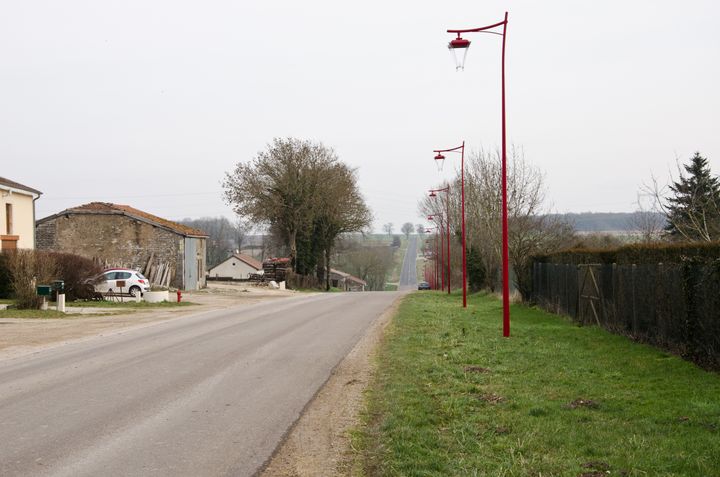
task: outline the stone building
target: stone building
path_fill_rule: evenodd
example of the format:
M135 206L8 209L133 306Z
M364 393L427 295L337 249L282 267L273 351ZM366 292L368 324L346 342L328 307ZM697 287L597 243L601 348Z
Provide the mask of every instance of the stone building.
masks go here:
M106 266L125 267L141 270L155 283L163 284L161 280L150 276L149 270L164 270L170 287L189 290L205 287L206 247L207 234L203 231L161 218L126 205L98 202L94 202L65 210L36 221L36 242L38 250L49 250L76 254L97 260Z
M33 249L35 245L35 202L42 193L35 189L0 176L0 250L25 249Z

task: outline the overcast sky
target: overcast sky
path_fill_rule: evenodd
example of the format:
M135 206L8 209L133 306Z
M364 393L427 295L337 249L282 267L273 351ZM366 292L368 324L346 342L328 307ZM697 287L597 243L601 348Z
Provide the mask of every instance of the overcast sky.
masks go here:
M123 203L171 219L233 214L222 201L220 181L236 162L250 160L276 136L314 139L334 148L343 160L359 169L360 187L375 215L376 230L385 222L419 222L417 203L427 189L452 173L451 163L438 175L431 149L458 145L464 138L470 150L500 146L500 37L476 34L466 37L473 41L464 73L456 73L447 49L447 28L471 28L498 22L508 9L507 72L508 141L524 148L526 159L544 172L553 211L632 211L639 186L654 174L665 181L678 156L684 162L697 150L709 158L714 174L720 172L720 5L718 1L455 1L231 1L58 1L4 0L0 5L0 175L45 192L37 204L38 218L91 201Z

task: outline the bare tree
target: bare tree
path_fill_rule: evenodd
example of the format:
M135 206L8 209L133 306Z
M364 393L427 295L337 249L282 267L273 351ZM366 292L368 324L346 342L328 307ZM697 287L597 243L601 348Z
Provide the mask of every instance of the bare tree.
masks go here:
M383 225L383 230L388 236L392 236L393 234L394 229L394 225L391 221Z
M656 242L662 239L663 233L667 222L666 222L664 214L658 211L654 201L652 197L648 198L647 195L638 194L637 203L638 209L629 217L629 226L639 235L641 242L648 243Z
M406 236L406 239L408 239L410 234L414 231L414 226L411 222L407 222L403 224L401 228L401 232Z
M344 271L360 278L367 282L368 286L368 290L377 291L383 291L393 263L393 248L386 246L367 246L355 243L352 248L346 251L338 257L338 266Z
M514 283L526 300L531 290L531 259L533 255L544 253L569 246L574 236L573 228L569 224L547 216L544 202L545 190L541 172L526 162L522 149L513 147L508 161L507 178L510 261L514 272ZM496 287L501 265L501 165L499 152L491 153L482 150L468 156L466 176L466 224L468 240L468 248L473 247L481 256L487 275L487 285L493 292ZM460 189L458 176L451 187L450 210L450 221L455 239L452 243L458 249L460 242ZM439 205L425 198L420 204L420 212L424 214L442 213ZM457 257L460 253L451 253L451 257Z
M418 223L415 227L416 227L416 231L417 235L422 236L425 234L426 226L423 224Z

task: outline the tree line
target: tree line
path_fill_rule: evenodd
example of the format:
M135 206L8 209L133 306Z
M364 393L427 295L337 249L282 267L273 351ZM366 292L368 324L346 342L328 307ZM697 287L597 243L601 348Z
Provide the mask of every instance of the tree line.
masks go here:
M549 214L545 199L546 189L542 172L526 161L522 149L514 147L509 151L507 177L509 241L509 256L515 286L525 299L530 296L532 282L532 257L566 249L584 247L613 247L618 245L617 240L600 240L577 235L569 215ZM651 201L645 206L638 200L639 210L632 214L630 226L642 242L677 242L716 241L720 239L720 181L711 173L707 159L696 152L687 165L678 168L678 179L671 178L669 186L660 186L656 178L641 190L641 195ZM487 288L494 292L497 287L501 264L501 159L499 151L481 151L468 154L465 174L468 277L471 289ZM460 173L437 189L450 184L450 193L424 198L419 202L419 213L425 216L432 215L439 217L439 223L444 229L448 206L451 231L451 259L454 283L460 283L461 258ZM433 244L426 249L435 250Z

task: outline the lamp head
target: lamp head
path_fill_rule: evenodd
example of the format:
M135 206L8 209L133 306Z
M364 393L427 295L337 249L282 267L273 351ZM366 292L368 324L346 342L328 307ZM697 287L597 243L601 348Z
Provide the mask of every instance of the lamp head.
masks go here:
M469 51L470 41L462 38L459 33L457 37L449 42L448 49L452 52L456 67L456 71L463 71L468 49Z

